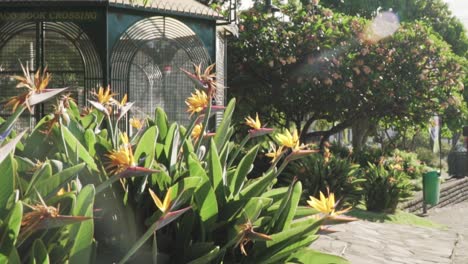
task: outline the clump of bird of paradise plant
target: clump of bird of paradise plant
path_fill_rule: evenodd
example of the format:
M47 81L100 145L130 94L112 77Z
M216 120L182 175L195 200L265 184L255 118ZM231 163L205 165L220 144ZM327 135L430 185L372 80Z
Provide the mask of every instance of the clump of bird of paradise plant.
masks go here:
M12 131L20 115L27 109L32 112L36 105L50 99L66 89L51 89L47 87L52 76L44 70L38 70L34 75L30 74L28 67L23 67L24 76L14 77L19 81L18 88L26 88L25 92L8 100L5 106L12 107L13 114L0 124L0 168L2 172L0 180L0 263L48 263L52 260L58 263L68 262L77 263L90 262L94 260L93 251L95 244L93 237L93 209L95 188L91 185L83 186L79 184L78 177L85 167L85 163L68 164L53 158L44 158L37 156L33 159L20 155L24 150L37 147L38 141L25 139L32 137L25 132ZM54 118L61 118L53 113ZM47 130L41 134L46 135Z
M316 233L323 224L352 221L352 218L318 215L317 209L299 205L303 185L295 180L287 187L273 188L278 176L289 162L317 152L300 143L296 132L287 130L276 134L276 143L272 142L271 167L264 173L251 178L247 176L252 170L260 145L247 148L239 155L250 139L274 132L263 126L258 116L246 118L246 124L250 127L240 145L232 140L234 132L231 122L236 100L231 100L226 108L210 105L217 89L211 67L204 71L197 65L194 73L184 70L197 89L186 101L190 123L187 127L170 122L162 109L156 109L154 115L143 120L131 118L132 133L126 133L126 121L131 114L132 103L127 102L126 96L113 93L110 87L97 89L89 103L91 108L81 109L67 96L60 98L55 112L43 118L23 140L10 141L16 148L15 155L5 155L12 160L9 167L21 169L27 176L14 187L25 197L32 213L26 219L36 216L51 219L70 216L75 223L69 226L59 226L69 233L52 233L42 237L42 243L27 239L20 246L29 245L38 257L47 258L54 262L87 263L95 262L221 263L275 263L293 261L308 263L320 260L338 263L346 262L341 258L309 250L308 246L317 238ZM215 129L209 122L214 112L224 110L223 120ZM11 193L5 201L15 201L17 196ZM12 217L8 216L2 223L9 223ZM6 256L16 255L11 249ZM57 229L46 229L53 232Z

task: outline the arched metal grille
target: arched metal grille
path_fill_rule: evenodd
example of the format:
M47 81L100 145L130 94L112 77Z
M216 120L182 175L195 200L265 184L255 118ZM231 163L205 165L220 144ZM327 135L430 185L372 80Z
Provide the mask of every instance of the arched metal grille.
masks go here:
M209 64L210 58L201 41L191 29L181 22L175 19L167 17L156 16L138 21L124 33L114 47L111 58L111 88L121 96L127 93L130 100L135 102L132 115L151 115L156 107L164 108L168 116L169 120L187 124L189 119L186 113L185 99L193 92L193 84L179 68L192 70L193 64L201 64L204 68Z
M73 96L82 107L85 103L90 90L102 84L102 70L100 61L93 44L84 32L76 24L69 22L17 22L0 25L0 98L5 99L18 94L18 90L14 89L16 82L11 75L22 75L20 63L28 64L32 73L46 65L53 76L49 88L55 88L68 87ZM29 114L26 114L19 126L31 125L28 121ZM43 112L48 113L51 109L52 101L45 105ZM1 109L0 114L4 116L9 115L9 110Z

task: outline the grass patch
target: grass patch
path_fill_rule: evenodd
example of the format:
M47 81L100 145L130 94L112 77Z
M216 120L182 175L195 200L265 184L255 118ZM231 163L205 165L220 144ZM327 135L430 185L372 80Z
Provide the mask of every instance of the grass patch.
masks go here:
M425 218L420 217L413 214L401 211L398 210L395 214L389 214L373 212L368 211L356 208L347 213L347 215L355 217L359 219L368 221L373 222L390 223L410 225L417 226L434 228L441 229L446 229L447 227L443 225L433 222Z

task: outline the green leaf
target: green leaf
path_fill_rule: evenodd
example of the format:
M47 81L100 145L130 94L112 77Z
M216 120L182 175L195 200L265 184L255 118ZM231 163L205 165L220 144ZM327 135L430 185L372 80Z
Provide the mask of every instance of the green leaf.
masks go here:
M71 246L69 263L72 264L90 263L93 255L93 251L94 221L85 221L72 225L70 228L69 236L74 239L72 246ZM76 204L73 210L73 216L80 216L93 217L93 210L95 193L95 189L93 185L86 185L81 191L78 195Z
M12 156L13 155L9 155L4 161L0 163L0 172L1 170L0 179L0 215L2 215L7 202L9 198L15 189L16 165Z
M37 181L44 181L44 182L52 177L52 167L49 161L47 161L38 169L35 171L29 182L29 184L24 194L25 197L28 197L33 190L33 187L35 187Z
M0 233L0 263L6 263L15 244L17 240L21 225L23 210L23 205L19 200L12 209L8 217L4 222L2 233Z
M145 162L144 167L149 168L151 168L153 163L155 159L156 151L156 143L158 135L158 129L156 126L152 126L146 130L139 141L139 142L134 152L134 154L135 160L139 160L144 154L145 158Z
M183 258L183 262L186 263L192 260L199 258L213 250L215 247L215 245L213 241L209 242L194 242L190 244L190 247L186 248L183 249ZM182 258L178 261L181 262Z
M190 154L188 164L189 172L190 176L195 177L200 177L204 180L209 181L208 175L202 166L200 162L194 153L191 153L191 156Z
M276 173L272 170L270 170L267 174L259 178L253 180L255 181L253 182L242 189L237 197L239 199L248 199L254 197L259 196L264 193L267 188L271 185L273 181L276 177Z
M96 141L96 136L93 130L89 129L87 129L84 134L84 139L86 143L88 150L89 155L91 156L95 156L96 154L95 143L96 145L97 139Z
M32 171L34 169L35 165L30 159L24 157L16 156L14 157L18 166L18 173L23 173Z
M278 218L275 218L275 226L272 232L277 232L288 229L290 224L293 219L301 197L302 191L302 186L301 182L296 182L293 187L291 194L284 198L286 200L282 200L286 203L280 205L280 210L277 211L282 213L280 213Z
M308 206L298 206L295 214L294 219L298 219L304 217L311 216L317 214L318 212L317 210Z
M199 264L210 263L219 255L220 251L220 247L218 246L205 255L201 257L196 259L189 262L189 264Z
M7 143L4 146L0 147L0 164L16 147L16 146L21 139L24 135L26 131L23 131L18 135Z
M45 264L50 263L49 256L46 248L42 240L38 239L36 240L35 240L33 244L32 254L32 263L37 264Z
M177 156L179 152L179 148L178 148L180 141L180 136L179 129L178 125L175 123L173 124L172 124L168 132L168 134L165 140L164 152L166 153L166 157L168 157L169 162L168 166L169 172L172 176L176 168Z
M226 142L228 134L229 134L228 131L230 126L233 113L235 106L236 101L235 99L231 99L225 110L222 121L221 122L216 131L216 133L214 139L215 143L217 147L217 151L220 152Z
M232 196L234 197L235 196L239 194L240 189L247 178L247 175L251 169L259 148L259 145L257 145L251 149L242 159L237 167L233 177L230 179L228 179L229 188Z
M146 241L158 230L162 228L170 223L175 220L192 207L188 207L177 211L167 213L166 215L154 223L140 238L132 247L122 259L119 263L120 264L126 263L130 258L132 256L138 251L141 246L143 246Z
M288 191L289 188L287 187L281 187L279 188L275 188L265 192L261 195L263 196L261 197L272 198L275 202L280 200L285 196Z
M222 177L223 173L223 169L221 163L215 143L213 139L211 139L211 143L210 150L208 156L208 176L216 195L219 204L221 207L224 203L226 198L225 195Z
M338 256L333 255L320 252L309 249L304 249L297 252L290 256L287 260L289 262L308 264L331 264L329 263L338 264L348 264L349 262L345 259Z
M13 127L18 119L24 111L26 108L23 106L19 106L16 110L0 127L0 135L3 135L7 133L12 130Z
M261 214L262 210L271 205L272 201L272 199L267 198L255 197L250 199L249 199L247 203L242 208L243 216L247 218L248 219L244 219L240 218L238 222L238 224L240 224L244 223L248 220L252 221L250 222L255 222L260 214Z
M11 251L8 261L9 264L20 264L22 263L20 257L16 248L13 248ZM2 255L0 253L0 262L3 263Z
M165 140L166 137L168 132L168 123L167 116L163 109L159 107L157 107L155 111L155 121L156 125L159 130L159 136L161 140Z
M263 260L267 260L271 256L291 245L297 242L302 240L306 237L310 236L316 233L323 221L312 218L310 218L300 222L295 226L281 232L271 235L272 241L260 241L255 243L253 251L258 261Z
M98 171L97 166L93 158L86 149L76 138L65 126L61 126L61 131L63 135L66 146L62 146L64 152L69 154L71 156L67 157L73 162L77 162L75 161L81 160L86 163L87 167L93 171Z
M220 161L222 165L223 168L226 168L227 162L228 157L234 147L234 142L227 142L221 151L220 156Z
M34 187L42 196L46 197L57 192L60 188L66 185L72 178L77 177L78 173L85 168L85 164L82 163L75 166L66 169L54 175L50 178L45 180L38 180Z
M171 187L172 191L171 200L173 200L184 192L186 192L189 190L194 189L199 186L200 182L201 184L202 178L200 177L187 177L180 180L176 183L176 184Z
M199 213L202 222L207 230L211 230L216 222L218 213L218 206L215 194L213 190L209 181L205 181L195 190L195 199L197 206L197 210Z
M301 240L294 243L288 245L279 251L275 254L268 257L268 259L260 263L268 264L283 263L284 263L284 260L290 256L290 255L296 251L300 250L300 249L309 247L312 243L314 241L319 237L315 235L312 236L308 236ZM317 263L315 261L315 259L313 263Z
M195 191L195 200L197 205L196 210L198 210L201 220L204 224L205 228L211 229L216 221L216 217L218 213L218 205L215 194L208 177L205 171L193 153L189 158L189 169L191 177L201 177L202 181L199 187Z

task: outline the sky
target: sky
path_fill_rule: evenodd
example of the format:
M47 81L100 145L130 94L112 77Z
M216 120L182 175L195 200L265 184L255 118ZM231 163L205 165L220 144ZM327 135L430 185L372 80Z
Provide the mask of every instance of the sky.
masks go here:
M448 3L451 10L453 14L454 15L460 19L465 26L465 29L468 30L468 0L446 0L444 1Z

